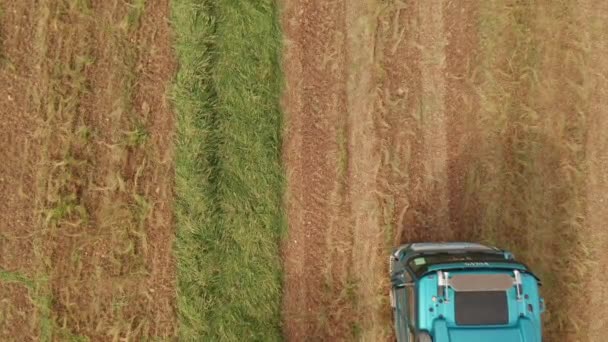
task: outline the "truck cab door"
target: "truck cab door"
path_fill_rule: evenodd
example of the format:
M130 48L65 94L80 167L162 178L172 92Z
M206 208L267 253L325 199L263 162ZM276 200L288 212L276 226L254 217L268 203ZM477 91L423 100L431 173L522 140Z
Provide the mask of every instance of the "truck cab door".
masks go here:
M416 322L417 318L416 305L416 289L415 284L412 282L405 286L405 306L406 304L405 312L409 342L414 342L415 340L414 334L416 330Z
M403 274L399 274L399 281L393 281L393 292L392 294L394 303L395 327L396 336L398 342L414 342L413 333L411 327L410 308L409 304L411 301L408 297L408 291L414 288L414 284L408 273L404 271Z

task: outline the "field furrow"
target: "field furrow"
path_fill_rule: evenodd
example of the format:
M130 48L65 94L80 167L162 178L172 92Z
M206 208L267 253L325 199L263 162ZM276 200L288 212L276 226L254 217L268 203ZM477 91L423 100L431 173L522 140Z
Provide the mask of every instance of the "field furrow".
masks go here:
M285 145L283 155L288 168L287 210L291 227L283 246L285 277L283 311L286 337L293 340L328 339L348 324L349 319L345 317L343 323L328 329L333 324L340 321L340 311L333 307L333 303L340 301L339 293L345 284L344 275L334 273L337 267L344 266L338 261L345 252L339 240L335 241L336 234L341 234L345 223L337 218L345 218L341 204L343 193L339 188L346 169L339 164L348 162L348 154L343 141L345 133L344 109L346 105L345 70L344 2L309 1L305 2L286 2L283 21L284 31L288 41L285 48L286 87L284 101L285 106L294 109L287 112Z

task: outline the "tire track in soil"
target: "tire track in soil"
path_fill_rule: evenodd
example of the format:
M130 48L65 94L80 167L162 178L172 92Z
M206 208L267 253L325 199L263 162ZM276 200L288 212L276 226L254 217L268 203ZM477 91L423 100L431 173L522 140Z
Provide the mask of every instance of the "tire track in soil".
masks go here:
M479 132L477 117L479 103L474 86L474 69L478 59L478 40L477 23L478 13L476 1L465 0L456 2L446 2L444 11L445 15L445 36L448 42L445 48L446 64L446 70L445 74L446 90L445 105L447 126L448 166L449 209L450 225L454 240L469 241L479 241L480 235L478 220L479 215L476 195L468 190L470 180L469 169L480 155L477 147L480 143L481 138Z
M338 133L343 124L342 116L346 107L344 65L345 65L343 28L344 24L344 3L340 1L309 0L305 1L285 1L283 5L283 28L287 39L284 60L287 87L284 97L284 106L287 110L284 157L287 168L288 194L286 199L289 222L288 236L283 243L284 275L283 315L285 336L289 341L324 340L331 338L330 333L340 327L328 327L329 304L323 291L328 285L324 276L328 251L328 233L341 205L334 198L339 183L339 150Z
M36 66L36 48L34 42L36 22L32 13L36 13L36 4L32 1L19 1L5 2L1 3L0 39L0 118L0 206L0 271L18 272L27 277L32 277L36 272L36 265L31 262L34 258L35 252L31 237L36 233L36 221L34 215L35 203L32 199L36 191L36 174L41 146L36 132L41 126L36 116L30 83L32 79L38 79L39 72ZM35 341L39 332L36 306L31 299L31 293L23 284L0 281L0 340L9 341L17 336L24 341Z
M429 201L427 215L431 221L426 230L424 239L430 241L443 241L452 239L452 233L449 228L447 158L448 154L446 118L445 111L445 50L446 40L444 34L444 0L429 2L415 2L419 6L420 39L418 43L421 49L421 58L419 62L421 71L422 86L420 116L422 136L424 146L420 162L423 166L423 177L422 188L424 192L429 194Z

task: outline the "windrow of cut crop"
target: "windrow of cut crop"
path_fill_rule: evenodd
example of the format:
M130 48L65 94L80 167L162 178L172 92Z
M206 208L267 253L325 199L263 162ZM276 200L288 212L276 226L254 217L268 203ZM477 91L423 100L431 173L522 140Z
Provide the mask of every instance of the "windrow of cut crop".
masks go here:
M179 335L182 340L280 340L281 264L279 254L279 242L285 226L282 208L284 177L280 163L281 135L281 113L279 107L281 80L279 60L281 46L276 3L270 0L246 1L174 0L172 4L172 17L176 38L176 49L180 66L173 93L174 104L177 112L176 173L176 208L177 240L175 244L178 272L178 295Z

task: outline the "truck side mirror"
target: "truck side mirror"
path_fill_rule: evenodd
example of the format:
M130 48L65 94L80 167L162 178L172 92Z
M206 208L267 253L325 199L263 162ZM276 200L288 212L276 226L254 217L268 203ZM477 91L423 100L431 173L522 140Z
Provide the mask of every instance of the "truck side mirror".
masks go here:
M544 298L540 298L540 301L539 305L540 309L540 313L546 312L545 311L545 303Z
M399 288L404 287L412 282L408 274L403 270L402 270L393 274L391 278L391 282L393 286Z

